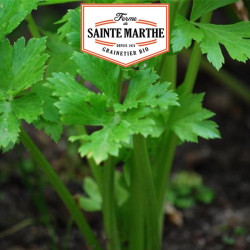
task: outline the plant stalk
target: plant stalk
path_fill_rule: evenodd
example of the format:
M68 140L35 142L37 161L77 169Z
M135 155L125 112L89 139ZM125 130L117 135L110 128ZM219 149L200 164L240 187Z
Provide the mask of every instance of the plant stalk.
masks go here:
M187 71L185 77L183 85L183 89L184 93L192 93L196 80L198 73L202 56L202 52L201 52L199 44L196 41L194 47L195 48L193 48L190 59ZM211 19L212 15L212 12L203 16L200 21L202 23L209 23Z
M130 242L129 249L132 250L144 250L144 227L145 229L144 216L145 216L144 211L145 206L144 205L144 201L143 182L141 173L140 168L136 167L135 167L137 164L134 155L134 166L131 167L130 173L131 175L131 187L130 192L131 196L130 201L130 207L131 211L130 216L130 228L134 230L130 230L129 241Z
M114 188L115 166L113 157L109 157L109 158L105 163L103 175L103 210L104 224L107 241L108 250L117 250L121 249L120 246L119 235L117 227L116 214L115 192Z
M240 98L248 104L250 104L250 89L243 82L227 71L222 69L218 71L204 58L202 58L201 61L200 68L207 73L213 77L222 84L226 86L228 88ZM182 55L184 59L188 59L190 57L190 53L187 51L182 51L181 55Z
M146 249L152 249L156 250L160 249L160 234L158 230L159 229L158 218L158 214L156 194L153 175L148 155L146 142L145 138L141 135L133 135L134 150L135 164L134 168L136 168L135 172L137 177L138 175L142 176L139 178L140 186L139 183L137 188L141 190L136 190L136 195L144 193L143 198L135 202L138 203L140 202L144 204L139 204L139 208L140 210L144 205L145 209L144 210L145 214L144 219L146 219L146 230L147 234ZM132 219L134 219L138 213L138 211L133 211ZM134 182L139 181L133 175L132 181ZM138 222L142 223L142 218L138 218ZM135 183L132 183L132 187L136 185ZM135 204L131 207L135 208ZM136 243L141 246L142 244ZM143 214L139 216L143 216ZM140 232L141 234L141 227Z
M161 163L156 167L160 169L159 170L157 175L156 180L158 194L159 210L161 224L163 221L163 210L165 201L165 197L167 190L167 186L169 182L169 177L173 162L178 142L177 136L172 132L168 131L167 136L162 148L163 152L160 153L160 156L162 156ZM182 88L183 93L191 93L193 89L197 76L202 55L199 45L195 43L191 56L187 71L184 82ZM201 18L201 22L206 23L210 22L212 13L208 13L210 14L205 15ZM162 227L162 223L160 229L160 231Z
M72 196L68 190L60 179L57 174L41 152L23 128L21 128L20 137L21 142L30 153L35 162L37 163L40 168L45 174L55 190L65 205L68 209L72 217L75 221L79 229L83 235L85 239L86 243L91 250L101 250L102 248L96 237L89 226L87 221L75 202Z
M162 193L162 186L166 184L161 182L162 174L167 177L167 173L163 172L165 171L167 172L168 170L162 166L166 156L167 152L165 152L165 149L169 150L168 140L169 136L169 132L170 131L166 130L163 136L159 141L159 143L157 151L158 153L156 161L157 174L156 175L156 189L160 198L162 196L158 193ZM170 85L171 90L176 88L177 78L177 55L169 55L165 54L163 60L161 64L160 76L162 82L166 81L171 82L171 87ZM180 5L180 1L173 0L170 2L171 6L171 11L170 15L171 33L174 26L174 22L178 9ZM160 208L162 206L161 199L159 199ZM170 156L169 159L171 158Z
M167 81L167 82L171 82L170 89L174 89L176 88L177 72L177 55L164 55L164 57L162 63L162 68L160 73L161 79L162 82Z
M159 71L158 72L161 77L161 80L162 82L167 81L172 83L171 88L174 89L175 87L177 72L177 55L168 55L166 52L160 59ZM180 1L178 0L171 0L169 1L170 5L170 38L171 36L171 35L174 25L175 18L179 7Z
M29 30L32 36L32 37L37 38L41 38L41 35L38 28L37 27L34 20L32 16L32 14L28 14L30 15L27 15L26 20L27 21Z

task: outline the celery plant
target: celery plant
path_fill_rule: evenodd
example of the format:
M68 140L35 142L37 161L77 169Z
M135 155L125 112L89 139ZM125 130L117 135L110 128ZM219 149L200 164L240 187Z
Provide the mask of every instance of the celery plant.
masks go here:
M189 1L169 0L171 11L171 52L138 64L134 67L124 68L80 52L80 9L69 10L60 22L59 34L52 34L41 29L36 25L30 13L39 5L46 5L58 3L73 2L72 0L0 0L0 147L4 152L12 149L19 140L25 146L44 173L68 209L84 237L89 249L101 249L106 247L111 250L128 249L132 250L161 249L163 222L163 207L171 169L177 146L187 141L198 143L198 137L209 139L221 138L216 123L210 119L214 113L202 107L204 94L194 94L193 90L200 64L202 54L206 54L209 62L219 71L225 60L220 48L222 44L232 58L244 62L250 57L250 22L243 22L227 25L216 25L210 23L212 12L216 9L236 2L236 0L194 0L190 18L185 16ZM38 129L43 129L55 142L60 139L63 126L73 126L78 133L68 139L72 142L78 141L80 155L87 158L95 182L98 188L98 205L94 204L96 200L82 199L82 207L90 209L99 208L102 212L107 246L102 246L91 229L82 212L61 180L21 125L23 121L32 124ZM177 54L184 48L189 48L194 43L184 82L177 89L176 85L177 71ZM27 42L21 37L12 46L6 36L14 30L26 16L31 34L35 37ZM116 181L116 167L118 162L122 163L122 170L120 182ZM95 92L86 86L85 81L91 82L99 91ZM129 82L128 90L123 97L122 86L125 81ZM126 193L126 199L117 198L120 189L120 194ZM76 76L82 76L81 84L76 80ZM63 48L59 54L58 47ZM86 126L94 128L89 131Z

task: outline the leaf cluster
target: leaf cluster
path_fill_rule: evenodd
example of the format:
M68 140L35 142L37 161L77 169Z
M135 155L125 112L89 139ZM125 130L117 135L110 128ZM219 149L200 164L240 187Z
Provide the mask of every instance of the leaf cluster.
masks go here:
M46 46L46 38L38 39L31 39L25 47L25 38L20 38L12 47L8 40L3 40L0 44L0 147L7 149L12 148L18 139L22 119L29 123L34 122L43 112L42 106L43 104L43 100L37 93L27 90L35 84L43 79L43 73L48 55L44 53Z
M86 211L92 212L101 211L102 209L102 203L103 203L101 194L98 186L96 182L90 177L86 177L83 182L83 191L84 191L86 195L81 195L79 198L79 204L82 209ZM129 196L129 193L127 189L123 183L122 176L121 172L116 171L115 174L114 186L116 203L118 207L122 206L127 200Z
M79 68L79 74L81 74L82 78L93 84L97 88L97 93L76 81L71 75L62 73L55 73L46 85L53 89L53 95L59 99L56 105L60 112L62 118L62 122L66 125L77 125L98 127L101 128L89 135L81 135L69 137L71 141L80 140L82 144L79 151L82 156L93 157L97 163L107 159L108 155L119 156L119 149L124 145L129 145L132 135L139 133L146 137L150 135L158 137L163 131L162 126L157 126L157 121L161 122L162 116L167 111L169 107L178 105L176 94L169 90L169 83L161 83L157 82L159 77L156 73L149 69L137 71L131 79L128 91L125 100L121 103L117 94L121 83L121 71L119 67L115 65L86 54L75 52L73 58Z
M166 200L175 206L182 209L187 209L193 207L198 201L204 204L208 204L212 202L215 196L215 194L213 190L209 188L204 185L202 177L198 174L194 172L183 171L178 173L177 173L171 181L169 190L167 194Z
M236 0L212 1L214 0L202 1L196 0L194 2L190 20L178 14L175 23L175 28L173 31L172 46L173 52L178 52L185 48L189 48L191 45L193 40L200 44L200 47L203 54L207 54L208 61L212 63L214 67L218 70L220 69L225 61L222 52L222 44L230 56L235 60L242 62L246 62L250 57L250 45L249 41L250 35L250 22L241 22L233 24L224 25L206 24L200 23L196 21L200 17L220 7L236 2Z
M138 64L137 71L132 67L125 69L89 55L77 52L79 46L80 8L70 11L59 21L62 25L58 32L59 38L53 34L47 32L48 40L47 44L50 57L46 74L47 80L45 85L42 81L44 69L48 56L44 52L46 39L32 39L24 50L24 40L20 39L13 47L5 39L2 43L1 60L3 66L0 73L2 75L1 86L1 128L2 134L7 130L0 142L1 147L8 149L9 145L14 145L18 138L21 121L32 122L38 129L42 129L56 141L60 138L62 131L62 124L69 126L76 125L93 127L90 133L71 136L70 141L80 141L81 145L79 151L82 157L86 156L93 159L98 163L107 159L109 155L118 157L121 147L130 148L133 134L141 134L145 137L160 137L167 128L173 131L181 141L198 142L198 136L208 139L220 137L215 122L208 120L215 114L202 108L203 94L183 94L170 90L171 83L161 81L154 68L157 64L157 58ZM186 21L185 27L194 27L186 20L180 18L176 21L177 27L174 31L174 40L178 39L178 20ZM128 89L121 101L122 81L129 79ZM55 62L59 60L66 62L58 69ZM190 42L190 40L182 45L176 41L174 49L179 45L178 49ZM10 70L11 67L16 68L22 68L20 75L14 70ZM30 111L23 111L20 107L26 107L30 106ZM80 74L81 84L75 77ZM183 43L189 36L185 34L185 39L180 39ZM25 67L23 67L21 58L25 59ZM197 41L203 36L197 33ZM195 3L193 13L197 13ZM66 40L71 45L66 45ZM90 89L88 82L92 84ZM29 11L28 6L25 13Z

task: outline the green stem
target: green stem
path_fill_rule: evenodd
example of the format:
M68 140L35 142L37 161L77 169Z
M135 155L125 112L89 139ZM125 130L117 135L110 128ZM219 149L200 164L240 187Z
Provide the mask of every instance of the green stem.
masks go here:
M195 81L197 77L198 71L199 68L202 55L200 49L200 47L198 43L195 43L190 59L188 69L182 86L185 93L191 93L194 87Z
M139 165L138 164L135 159L134 166L131 166L130 172L131 176L131 185L130 192L131 196L130 203L130 207L131 211L130 216L130 228L134 230L130 230L129 241L130 242L129 249L132 250L144 250L144 226L145 228L144 219L144 199L143 182L140 168L135 166Z
M141 135L134 135L133 138L134 148L135 166L133 167L137 169L136 175L141 175L141 185L137 185L140 190L137 190L137 192L144 193L144 202L142 198L139 201L143 202L145 214L146 221L147 243L146 245L147 249L152 249L156 250L160 249L160 244L159 240L160 234L158 230L159 229L158 224L157 202L154 181L152 170L149 159L148 155L146 142L145 138ZM138 208L141 209L142 205L141 203ZM134 177L132 181L137 181ZM132 212L137 213L137 210ZM136 218L133 215L132 218ZM141 218L138 220L141 222ZM131 184L134 185L136 184Z
M94 158L88 158L87 160L94 178L95 179L100 190L101 193L102 191L102 175L103 175L102 171L101 166L97 165L93 159Z
M29 30L31 34L34 38L41 38L41 35L38 28L37 27L34 20L32 16L32 14L28 14L30 15L27 15L26 20L27 21Z
M218 71L204 58L202 58L201 61L201 69L213 77L218 81L223 84L234 92L234 93L248 104L250 104L250 89L240 80L225 70L221 69L222 70ZM188 59L190 57L190 53L187 51L182 51L181 55L182 55L184 59Z
M160 221L163 222L163 210L167 188L167 184L169 183L169 177L175 154L178 142L177 136L172 132L168 131L167 136L162 148L164 150L160 154L161 160L157 168L159 168L157 175L156 180L158 195L159 206L160 210L159 213L160 217ZM196 79L198 72L202 54L199 45L195 43L191 56L184 82L182 88L183 93L188 93L192 92ZM205 23L210 22L211 17L213 13L209 13L201 18L201 22ZM160 229L163 227L161 223Z
M115 195L114 188L115 166L113 157L110 157L105 163L103 177L103 209L104 223L105 231L107 239L108 250L117 250L121 249L120 246L118 228L117 230L116 211Z
M156 182L158 194L158 198L160 211L161 214L164 205L166 190L167 185L169 182L169 177L176 149L178 143L178 139L177 137L174 133L170 132L167 134L166 139L163 144L162 146L165 150L164 149L164 153L159 156L162 163L157 166L159 169Z
M176 88L177 70L177 55L164 55L161 72L160 71L161 81L163 82L165 81L170 82L172 83L170 87L171 89L175 89Z
M171 34L174 26L174 24L176 15L179 7L180 1L181 0L171 0L167 1L170 3L170 32Z
M195 48L193 48L190 59L188 67L182 88L183 92L186 93L191 93L193 90L194 86L198 73L202 56L202 55L199 44L196 41L194 47ZM208 14L203 16L200 21L202 23L206 23L210 22L212 15L212 13L208 13Z
M172 84L171 88L174 89L175 87L176 78L177 72L177 55L169 55L166 53L160 57L160 63L158 72L161 77L161 81L167 81L172 83ZM179 0L171 0L169 1L170 5L170 37L174 26L174 24L175 19L178 9L180 3Z
M167 81L172 83L171 88L174 89L176 88L177 76L177 55L169 55L165 54L162 63L160 73L162 83L163 81ZM167 144L166 146L167 140L168 137L169 139L169 131L166 131L163 136L164 137L160 138L158 147L157 152L157 157L156 162L155 164L158 171L157 170L156 179L156 189L158 193L158 194L162 192L162 186L166 184L158 181L161 180L162 172L167 171L163 166L161 166L165 159L166 151L165 153L165 148L169 149ZM181 2L173 0L169 3L172 3L171 8L171 14L170 18L171 22L171 26L173 29L174 24L174 20ZM159 199L160 205L161 203ZM167 175L167 173L164 174Z
M102 186L103 190L102 189L103 201L103 212L105 232L107 237L108 249L111 250L117 250L121 249L120 244L119 236L119 232L117 226L116 210L115 189L115 169L114 158L110 156L108 160L105 163L104 169ZM122 71L120 70L116 85L117 89L117 101L120 102L122 87Z
M184 17L186 17L188 14L190 4L190 0L180 0L178 11L178 13Z
M68 190L58 176L52 167L37 147L29 136L24 129L21 129L20 135L20 139L22 143L30 153L34 160L45 174L55 190L62 200L72 216L84 237L85 237L86 242L90 249L96 249L101 250L102 248L99 243L91 229L82 213L76 204L72 196Z
M160 73L161 80L162 82L166 81L172 83L170 87L171 89L175 89L176 88L177 78L177 55L172 55L164 54L162 60L161 64ZM156 181L157 179L157 182L160 177L157 178L157 174L161 176L160 166L163 161L164 161L166 144L166 139L168 131L167 130L159 140L157 147L156 154L157 152L156 158L155 156L156 160L154 165L158 170L156 176ZM171 3L171 14L170 19L172 27L174 26L174 20L181 2L179 2L173 0L169 3ZM157 190L158 193L158 187L156 190Z

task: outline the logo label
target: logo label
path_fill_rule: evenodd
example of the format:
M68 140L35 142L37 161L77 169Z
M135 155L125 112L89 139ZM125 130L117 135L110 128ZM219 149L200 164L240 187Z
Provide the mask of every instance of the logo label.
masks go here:
M95 56L114 63L124 67L127 67L140 62L169 51L169 4L81 4L81 51Z

